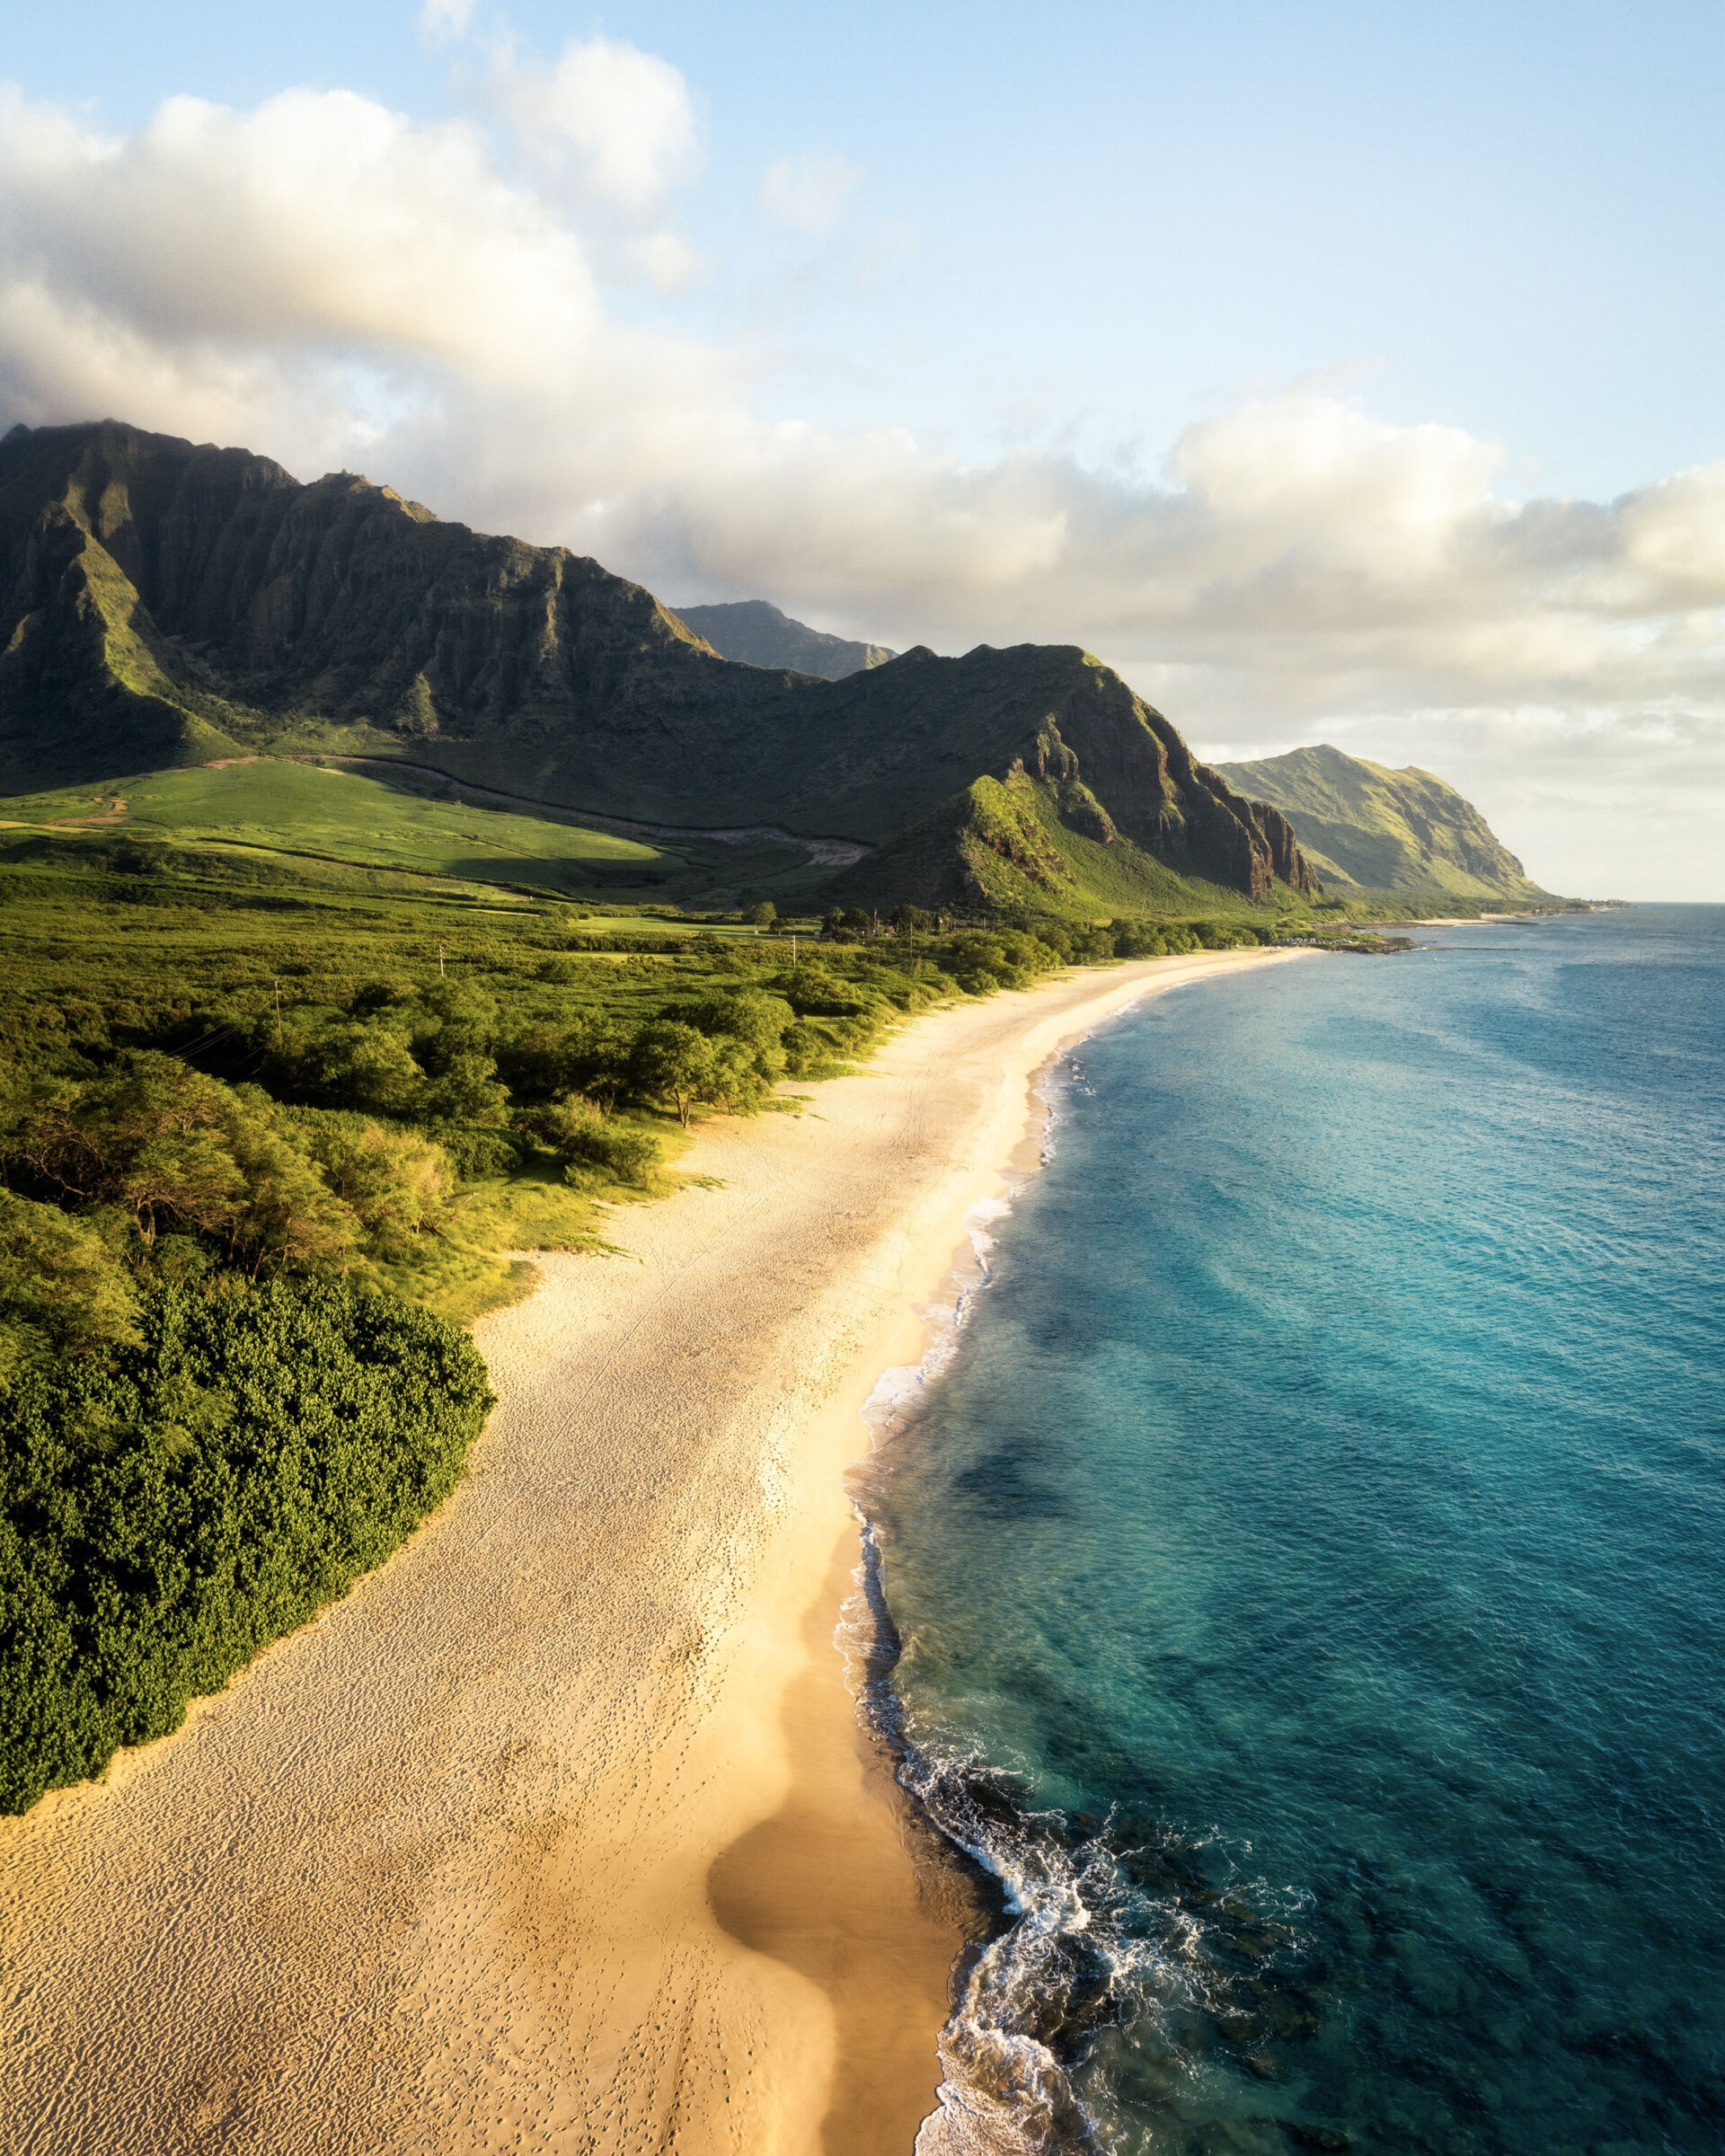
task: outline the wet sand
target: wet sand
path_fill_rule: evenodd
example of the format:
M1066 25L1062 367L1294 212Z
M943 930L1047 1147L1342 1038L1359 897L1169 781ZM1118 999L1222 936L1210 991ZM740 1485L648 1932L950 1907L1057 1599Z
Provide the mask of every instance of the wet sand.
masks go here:
M859 1411L880 1371L919 1358L924 1309L1030 1123L1031 1075L1061 1045L1146 992L1300 954L1243 953L1146 962L931 1014L901 1030L862 1074L815 1088L808 1113L705 1126L684 1165L716 1182L610 1216L624 1258L547 1258L537 1294L477 1329L501 1399L460 1490L392 1560L311 1626L274 1646L173 1736L120 1757L102 1784L52 1795L23 1821L0 1821L0 2145L12 2156L167 2156L218 2150L350 2156L471 2156L496 2151L904 2156L933 2099L948 1972L968 1917L958 1876L911 1858L917 1830L856 1727L832 1634L858 1551L842 1472L867 1445Z

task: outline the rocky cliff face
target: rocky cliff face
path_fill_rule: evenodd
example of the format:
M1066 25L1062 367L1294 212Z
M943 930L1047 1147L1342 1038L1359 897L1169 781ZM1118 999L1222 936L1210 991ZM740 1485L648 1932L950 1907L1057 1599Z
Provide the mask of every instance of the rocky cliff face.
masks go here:
M0 446L0 538L10 573L0 632L8 640L0 689L9 705L56 700L84 670L75 659L69 681L56 668L66 639L87 654L93 603L111 637L130 637L139 649L114 652L111 670L120 686L171 694L242 725L315 712L427 737L447 720L462 734L531 711L574 712L612 700L639 666L674 648L694 655L705 649L647 593L567 552L474 534L348 473L302 486L270 461L108 426L13 432Z
M399 754L524 794L588 810L706 828L765 822L893 847L940 810L949 825L976 782L1029 790L1056 860L1077 843L1132 853L1261 900L1276 880L1309 891L1314 880L1284 818L1197 763L1176 730L1108 669L1075 648L1026 646L942 660L923 649L832 682L726 661L645 590L565 550L472 533L350 473L302 485L270 460L105 424L12 432L0 444L0 786L9 790L295 744Z

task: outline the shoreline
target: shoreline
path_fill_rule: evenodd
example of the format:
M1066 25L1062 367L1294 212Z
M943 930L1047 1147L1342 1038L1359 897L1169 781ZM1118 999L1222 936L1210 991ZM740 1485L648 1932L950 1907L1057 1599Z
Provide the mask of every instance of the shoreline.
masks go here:
M763 1824L752 1858L751 1944L799 1943L800 1888L775 1885L774 1873L799 1833L832 1837L841 1820L876 1864L894 1841L925 1898L917 1916L944 1933L945 1953L931 1986L925 1949L909 1971L869 1920L889 1878L864 1877L871 1898L848 1913L855 1940L873 1946L860 1989L875 1994L920 1975L912 2087L926 2092L909 2108L882 2101L880 2052L839 2053L819 2133L792 2144L836 2156L921 2148L920 2128L942 2132L944 2066L937 2048L951 2011L951 1983L960 1957L984 1939L989 1911L964 1873L962 1855L898 1782L889 1745L865 1718L855 1683L860 1658L838 1645L862 1593L864 1517L850 1495L851 1475L890 1434L904 1411L898 1406L871 1415L881 1385L903 1372L919 1386L938 1375L937 1348L954 1340L963 1302L986 1281L973 1232L983 1209L1009 1203L1040 1168L1052 1109L1039 1114L1041 1084L1054 1065L1101 1026L1154 996L1256 963L1291 961L1312 954L1290 949L1150 961L1050 1024L1031 1029L1004 1075L1003 1096L980 1160L916 1239L898 1286L898 1308L852 1366L844 1392L827 1409L847 1513L821 1593L802 1614L805 1639L825 1652L828 1669L811 1673L809 1704L792 1732L793 1754L827 1763L849 1751L858 1765L852 1789L825 1787L824 1818L812 1825L807 1810L813 1773L773 1821ZM733 1888L732 1850L714 1868L722 1895ZM868 2100L866 2128L859 2133L855 2104ZM895 2133L882 2112L900 2112Z
M22 2156L318 2148L329 2156L470 2156L512 2148L861 2156L908 2148L934 2100L947 1972L971 1915L910 1852L917 1829L855 1713L832 1638L859 1546L844 1472L869 1446L861 1412L883 1372L923 1358L927 1321L978 1200L998 1194L1032 1125L1035 1077L1061 1048L1148 994L1304 953L1257 950L1146 961L932 1012L901 1028L856 1075L822 1083L805 1114L703 1126L686 1166L709 1180L610 1217L624 1258L545 1257L536 1294L478 1326L500 1400L458 1493L391 1560L311 1625L275 1644L174 1736L124 1756L104 1781L58 1793L0 1831L0 1957L6 1968L1 2139Z

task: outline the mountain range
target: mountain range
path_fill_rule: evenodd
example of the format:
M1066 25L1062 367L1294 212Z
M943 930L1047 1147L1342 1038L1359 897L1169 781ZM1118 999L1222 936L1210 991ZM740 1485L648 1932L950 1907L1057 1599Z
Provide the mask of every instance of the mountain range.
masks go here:
M531 802L696 834L758 828L854 842L831 892L843 903L1001 906L1110 915L1310 903L1320 886L1290 817L1287 760L1218 772L1198 760L1172 724L1097 658L1075 646L1023 645L947 658L827 639L762 603L674 614L645 589L567 550L479 534L349 473L303 484L268 457L154 435L115 421L10 431L0 442L0 791L10 793L263 754L347 755L424 767ZM840 652L865 655L840 677L725 656L698 627L717 614L716 635L734 652L797 650L836 673ZM1352 853L1326 823L1325 870L1359 883Z
M570 551L478 534L350 473L302 484L270 459L104 423L9 431L0 447L0 785L15 790L273 750L394 755L524 797L593 813L704 829L763 823L863 842L875 851L850 874L850 896L1093 910L1101 898L1132 910L1312 893L1316 886L1281 812L1241 796L1195 759L1177 731L1108 667L1075 647L1024 646L942 659L923 647L837 682L724 660L648 592Z

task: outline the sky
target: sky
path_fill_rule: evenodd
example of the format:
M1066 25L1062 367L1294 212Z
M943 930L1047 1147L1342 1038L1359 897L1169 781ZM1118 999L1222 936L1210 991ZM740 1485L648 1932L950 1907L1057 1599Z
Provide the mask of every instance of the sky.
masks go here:
M815 624L897 646L1080 642L1116 667L1212 758L1266 755L1313 739L1449 779L1548 887L1587 896L1725 900L1725 3L1497 5L488 5L488 0L305 1L290 12L90 1L13 22L0 56L0 427L105 416L270 454L300 476L352 469L482 527L577 547L677 603L764 596Z

